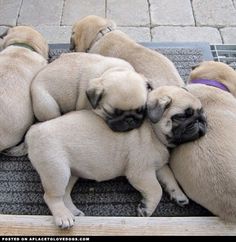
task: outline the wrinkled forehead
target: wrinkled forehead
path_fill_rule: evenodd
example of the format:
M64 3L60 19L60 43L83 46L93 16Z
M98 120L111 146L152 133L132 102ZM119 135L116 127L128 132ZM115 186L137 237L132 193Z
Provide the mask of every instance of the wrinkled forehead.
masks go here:
M34 29L28 26L15 26L17 27L10 28L8 31L8 35L13 35L13 36L17 35L17 37L33 39L33 38L35 39L44 40L44 38L41 33Z
M138 74L132 71L122 70L124 71L112 71L103 75L102 80L103 85L104 89L104 103L108 103L112 106L123 110L134 109L138 108L142 106L146 105L148 91L147 89L145 80Z
M16 32L20 32L20 33L25 31L26 33L26 31L29 32L34 32L36 31L32 28L28 26L14 26L16 27L9 28L8 33Z
M76 30L76 28L85 28L92 27L90 28L95 27L102 26L106 25L107 21L106 19L96 16L88 16L84 18L75 22L73 26L72 25L72 30Z
M183 94L180 96L172 99L172 104L170 110L170 112L174 114L177 113L182 113L186 111L184 110L191 109L196 110L200 110L202 107L202 105L199 99L192 95L193 94L188 93L187 94Z
M131 93L119 93L121 94L116 93L115 95L107 95L107 97L106 104L107 102L110 106L110 107L119 109L124 110L132 110L147 106L146 105L147 98L147 94L146 92L142 92L137 94L134 94L130 92Z

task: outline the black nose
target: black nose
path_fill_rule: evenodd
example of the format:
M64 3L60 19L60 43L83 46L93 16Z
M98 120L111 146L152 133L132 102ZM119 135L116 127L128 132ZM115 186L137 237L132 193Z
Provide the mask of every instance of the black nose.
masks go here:
M200 122L199 125L199 137L201 137L205 135L207 130L207 127L206 122Z
M200 129L199 132L199 137L201 137L205 135L206 134L206 130L204 129Z
M205 116L201 114L201 115L198 116L198 121L201 122L205 122L206 124L207 121Z

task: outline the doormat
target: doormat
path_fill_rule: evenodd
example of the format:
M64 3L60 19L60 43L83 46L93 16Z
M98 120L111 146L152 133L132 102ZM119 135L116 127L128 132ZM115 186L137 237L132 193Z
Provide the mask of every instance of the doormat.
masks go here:
M26 156L18 157L8 157L0 154L0 214L30 215L49 215L50 213L43 199L43 189L39 177ZM116 179L100 183L89 180L79 179L72 192L72 198L76 206L88 216L136 216L136 210L138 205L141 200L141 194L132 187L125 178L120 177ZM186 81L191 70L191 67L199 63L204 60L213 60L208 43L202 43L182 44L164 43L157 44L151 43L142 43L142 44L163 54L173 61L183 79ZM184 207L177 206L175 202L170 200L167 194L163 192L163 196L157 208L152 216L156 217L160 216L164 217L179 216L212 216L212 214L201 206L190 200L190 204ZM62 53L69 52L69 45L65 44L55 44L50 46L50 61L52 61Z

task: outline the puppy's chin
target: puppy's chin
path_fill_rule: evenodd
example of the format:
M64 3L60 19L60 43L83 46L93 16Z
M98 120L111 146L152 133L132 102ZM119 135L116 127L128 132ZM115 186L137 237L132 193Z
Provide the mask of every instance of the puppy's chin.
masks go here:
M108 118L107 117L106 122L111 129L116 132L126 132L140 127L142 124L144 120L144 115L141 115L143 116L138 118L134 116L128 116L124 118Z
M201 137L205 135L206 131L206 123L207 122L203 121L196 120L195 122L191 123L185 127L177 127L172 130L172 137L167 136L168 146L170 147L174 147L181 144L192 141L196 140Z

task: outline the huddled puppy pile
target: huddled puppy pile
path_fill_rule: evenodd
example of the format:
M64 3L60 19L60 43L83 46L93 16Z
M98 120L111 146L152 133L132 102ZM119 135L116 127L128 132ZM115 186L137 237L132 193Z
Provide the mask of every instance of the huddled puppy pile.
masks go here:
M79 177L99 181L109 180L119 176L126 176L128 180L141 194L143 198L137 209L137 216L151 216L162 197L162 187L181 206L188 204L188 199L179 187L178 182L189 197L215 214L226 220L236 221L236 154L234 147L236 128L236 72L226 64L206 61L197 66L191 72L188 85L184 83L173 63L163 55L138 44L121 31L117 30L114 22L97 16L88 16L75 23L72 29L70 48L74 53L63 54L53 62L47 65L48 46L42 35L30 27L22 26L10 28L3 38L0 56L1 113L0 120L0 151L8 155L22 155L26 153L40 177L44 190L44 199L52 214L56 225L62 228L68 228L74 225L74 216L85 215L74 204L71 198L71 191Z
M187 131L183 134L176 136L172 129L179 130L175 133L183 133L182 126L176 123L176 127L169 127L168 123L172 117L180 114L185 110L190 109L197 114L194 118L190 117L188 121L186 117L186 122L195 124L200 120L204 119L201 112L201 104L198 99L185 90L177 87L161 87L149 93L149 98L147 102L147 110L150 121L146 120L140 128L124 133L113 132L104 122L100 117L88 111L73 112L56 119L33 126L26 135L26 139L28 146L28 155L33 165L39 173L45 191L44 198L54 217L57 225L63 227L67 227L73 225L73 215L83 214L73 204L70 197L71 188L79 177L101 181L108 180L120 176L126 176L130 183L142 194L143 198L142 202L138 208L138 215L143 216L150 216L154 211L162 196L162 190L158 180L165 184L171 196L176 199L180 205L187 203L187 199L178 187L170 170L165 167L169 159L169 153L167 147L171 147L177 143L183 142ZM204 126L202 130L196 130L196 133L204 132ZM191 125L187 124L186 129L191 129ZM185 101L183 102L177 97L182 97ZM195 138L195 131L193 136L187 138ZM70 126L69 130L65 129Z

